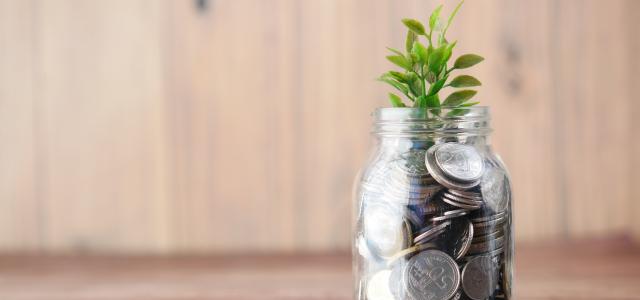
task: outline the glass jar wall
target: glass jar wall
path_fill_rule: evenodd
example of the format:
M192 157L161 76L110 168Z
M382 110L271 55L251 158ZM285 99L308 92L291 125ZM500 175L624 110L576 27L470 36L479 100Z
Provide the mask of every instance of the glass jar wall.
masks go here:
M356 299L383 300L512 299L513 244L511 191L508 174L502 162L492 149L489 142L489 111L487 107L470 107L462 109L441 109L428 111L410 108L385 108L376 110L373 134L376 139L373 155L356 180L353 249Z

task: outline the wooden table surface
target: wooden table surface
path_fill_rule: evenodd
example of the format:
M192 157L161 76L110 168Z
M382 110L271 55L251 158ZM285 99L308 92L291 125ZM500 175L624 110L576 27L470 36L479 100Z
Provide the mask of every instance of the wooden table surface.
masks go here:
M350 256L344 254L328 255L181 257L78 257L0 256L0 300L42 299L63 300L92 299L122 299L126 300L169 299L350 299L351 295ZM517 247L516 260L516 286L517 299L640 299L640 247L625 239L598 240L568 243L547 243L543 245L524 245Z

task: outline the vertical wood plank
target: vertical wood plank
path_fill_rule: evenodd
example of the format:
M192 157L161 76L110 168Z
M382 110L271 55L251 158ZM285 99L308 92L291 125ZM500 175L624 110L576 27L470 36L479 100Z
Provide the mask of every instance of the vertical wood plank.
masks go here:
M293 98L296 55L294 51L294 1L289 1L215 1L207 11L198 13L191 2L172 3L173 16L170 24L169 57L170 106L172 113L171 132L175 147L173 157L177 188L173 196L177 201L175 205L175 231L180 240L180 249L191 251L245 251L294 250L297 216L293 213L299 199L294 199L294 164L295 149L293 131L296 126L294 111L298 99Z
M169 182L166 170L162 65L159 23L162 18L160 2L155 1L37 1L37 10L39 46L37 50L41 98L38 104L41 108L36 118L41 119L43 161L46 165L43 197L45 248L54 251L131 252L162 252L169 248L167 195L165 188Z
M624 1L576 1L557 3L557 44L559 72L556 82L559 93L556 102L564 114L557 124L561 133L562 166L566 170L565 187L567 227L569 236L577 237L623 231L629 228L629 220L623 211L630 206L631 195L626 187L631 184L628 177L620 175L627 174L630 162L626 159L629 155L628 138L634 134L630 130L628 112L631 103L626 90L631 87L624 69L628 67L627 56L628 47L610 47L617 43L626 43L626 25L624 21ZM597 22L593 20L608 20L605 22Z
M36 88L33 57L34 41L33 26L34 18L32 1L21 1L1 0L0 5L0 140L2 144L0 148L0 251L32 251L40 249L41 209L37 196L40 192L36 173L40 166L36 157L37 138L36 124L38 120L34 118Z

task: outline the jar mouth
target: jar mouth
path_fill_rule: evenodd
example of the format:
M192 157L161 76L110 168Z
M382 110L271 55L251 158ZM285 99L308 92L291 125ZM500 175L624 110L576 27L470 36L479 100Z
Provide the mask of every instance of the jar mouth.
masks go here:
M490 108L487 106L473 106L469 107L458 108L454 107L426 108L393 107L387 108L376 108L373 114L376 121L425 121L438 120L479 119L490 120Z
M472 106L459 108L450 107L430 108L378 108L373 112L374 122L373 133L380 135L408 135L425 134L448 135L486 135L491 132L490 125L490 108L487 106Z

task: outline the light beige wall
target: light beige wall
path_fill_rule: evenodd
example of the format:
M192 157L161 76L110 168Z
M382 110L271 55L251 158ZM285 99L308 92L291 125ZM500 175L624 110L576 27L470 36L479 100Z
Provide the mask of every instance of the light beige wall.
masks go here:
M436 1L350 0L213 0L206 11L197 12L192 1L141 0L89 1L0 0L0 237L0 251L99 252L136 253L255 251L318 251L347 249L349 241L350 191L353 176L368 154L370 111L385 104L386 87L372 79L390 67L384 60L385 46L401 46L405 35L399 19L409 16L425 19ZM640 237L640 201L635 190L640 180L640 143L638 137L640 105L634 92L640 80L640 3L634 0L584 1L467 0L449 35L459 41L456 54L474 50L487 58L474 72L484 83L478 98L494 110L494 146L510 166L515 187L517 237L522 240L628 233ZM447 12L455 3L447 1Z

